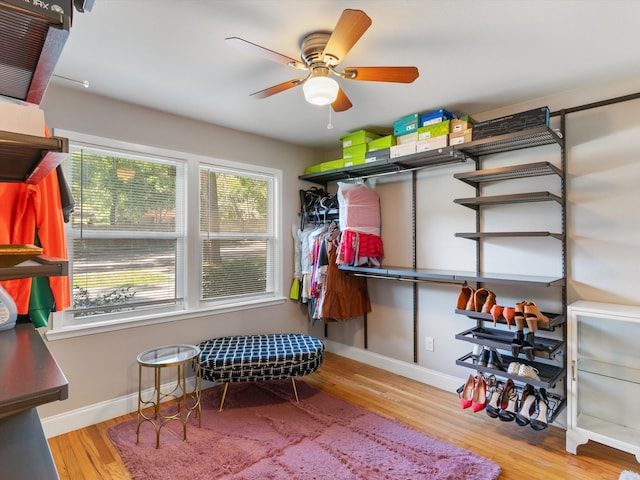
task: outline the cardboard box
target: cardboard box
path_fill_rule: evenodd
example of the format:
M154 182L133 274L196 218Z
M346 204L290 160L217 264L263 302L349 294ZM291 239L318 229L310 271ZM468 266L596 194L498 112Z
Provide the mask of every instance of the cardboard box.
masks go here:
M343 148L350 147L354 145L365 144L375 139L380 138L380 135L364 130L360 130L358 131L352 132L339 138L343 144Z
M371 140L367 145L367 151L370 152L383 149L388 149L392 146L397 144L395 135L386 135L388 136L381 137L377 139Z
M440 109L429 113L422 114L420 121L420 126L425 126L429 125L443 121L454 119L454 115L450 112L444 109Z
M414 143L418 141L418 133L417 131L413 133L410 133L396 137L396 145L408 144L409 143Z
M525 130L531 128L543 126L549 126L550 111L546 106L482 122L476 123L473 129L473 139L476 140L498 135Z
M432 138L438 137L444 135L448 135L450 128L450 120L447 120L435 123L424 126L418 128L418 141L426 140Z
M334 160L320 163L320 167L321 171L325 171L334 170L342 168L344 168L345 164L345 163L344 159L336 159L338 160Z
M396 158L408 155L415 154L417 146L416 145L416 141L412 143L402 144L390 147L390 158Z
M0 99L0 131L10 132L41 137L45 137L45 124L44 113L38 106L31 104L22 104L16 103L6 100Z
M373 162L377 161L388 160L390 159L390 147L388 148L371 151L368 151L365 155L365 163Z
M416 153L442 148L448 146L449 140L449 135L442 135L437 137L417 142L416 147Z
M466 129L461 132L453 133L449 135L449 144L451 146L469 142L473 140L473 129Z
M415 113L394 121L394 134L396 137L400 136L417 131L419 120L419 114Z
M471 128L473 128L473 124L471 122L463 120L458 119L454 119L450 121L450 133L459 133Z

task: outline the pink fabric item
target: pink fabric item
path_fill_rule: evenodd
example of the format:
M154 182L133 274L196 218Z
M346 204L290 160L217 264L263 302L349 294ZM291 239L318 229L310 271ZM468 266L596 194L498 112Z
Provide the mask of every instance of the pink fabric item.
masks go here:
M367 186L362 184L356 185L343 183L339 183L338 198L340 209L340 230L344 231L351 230L380 236L380 204L378 194L373 190Z
M193 480L226 479L250 479L413 480L420 479L493 480L499 477L501 469L495 462L468 451L445 443L413 430L402 424L356 406L313 388L303 381L296 382L301 403L294 403L291 381L273 381L261 383L231 384L223 412L217 412L222 389L209 390L203 395L202 428L189 424L186 443L182 438L182 425L176 421L170 422L161 429L160 448L155 449L155 431L149 423L141 425L140 443L136 445L136 420L132 419L112 426L108 433L134 479L154 480L180 478Z
M379 236L351 231L343 231L339 247L338 260L338 264L353 265L357 257L372 257L380 260L384 256L382 239Z

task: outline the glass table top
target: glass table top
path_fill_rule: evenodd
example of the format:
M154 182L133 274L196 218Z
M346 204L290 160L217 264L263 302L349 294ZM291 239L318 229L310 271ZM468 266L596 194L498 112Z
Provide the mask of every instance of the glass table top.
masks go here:
M163 367L176 365L193 359L200 354L200 348L194 345L180 344L175 345L170 345L152 348L141 353L137 356L138 363L145 366L154 367Z

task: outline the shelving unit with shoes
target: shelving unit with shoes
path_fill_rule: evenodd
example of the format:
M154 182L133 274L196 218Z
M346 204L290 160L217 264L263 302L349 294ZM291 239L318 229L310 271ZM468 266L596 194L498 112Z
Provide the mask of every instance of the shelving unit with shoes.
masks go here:
M475 171L454 174L455 178L475 188L475 196L456 199L455 203L475 210L476 231L456 233L456 237L476 241L476 271L467 277L456 275L457 280L465 280L454 312L475 321L475 325L457 334L456 339L472 344L475 350L456 359L456 364L473 369L485 378L497 378L496 385L512 384L517 408L528 408L535 404L544 403L545 424L553 421L566 405L566 219L564 125L564 113L560 111L557 129L544 128L545 143L528 142L529 131L514 132L497 147L483 149L473 152L477 157ZM537 242L549 242L554 245L547 251L559 252L557 262L552 258L556 275L530 275L521 267L522 273L487 273L487 265L500 264L489 257L499 250L498 242L510 242L504 249L517 258L520 253L525 257L537 249ZM559 160L527 161L530 149L555 143L559 150ZM525 228L518 228L518 222L504 230L487 227L496 216L504 225L508 215L515 216ZM496 353L501 362L483 362L475 353L480 347ZM542 204L551 210L536 210L538 216L549 217L528 223L526 219L532 209L530 204ZM506 155L524 149L528 151L518 153L517 165L504 165L509 159ZM500 154L498 168L483 168L485 163L491 163L491 155ZM543 156L532 152L531 157L537 160L557 155L546 149ZM525 403L526 397L532 390L537 397ZM509 209L509 214L503 216L500 209ZM515 261L519 266L528 267L527 263Z

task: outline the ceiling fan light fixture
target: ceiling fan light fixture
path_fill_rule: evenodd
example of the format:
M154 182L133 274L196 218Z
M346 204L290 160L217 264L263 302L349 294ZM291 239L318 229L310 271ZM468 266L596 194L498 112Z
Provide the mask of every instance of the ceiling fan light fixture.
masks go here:
M324 76L313 76L304 82L303 86L303 90L306 101L314 105L324 106L325 105L332 104L337 98L339 90L339 84L332 78Z

